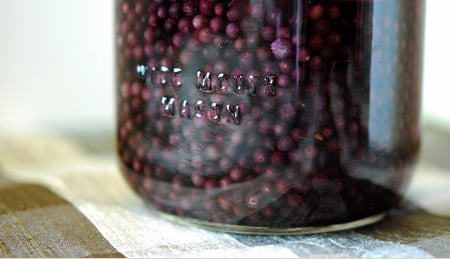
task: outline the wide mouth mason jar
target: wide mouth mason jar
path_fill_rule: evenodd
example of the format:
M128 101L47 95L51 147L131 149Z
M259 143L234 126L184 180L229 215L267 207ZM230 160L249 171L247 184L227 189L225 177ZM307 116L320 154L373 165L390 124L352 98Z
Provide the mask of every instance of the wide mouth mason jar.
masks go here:
M205 0L116 0L117 100L118 112L117 147L121 169L127 181L142 198L168 218L177 219L215 230L259 234L291 234L330 231L356 227L377 221L400 200L410 178L420 147L420 111L424 11L425 0Z

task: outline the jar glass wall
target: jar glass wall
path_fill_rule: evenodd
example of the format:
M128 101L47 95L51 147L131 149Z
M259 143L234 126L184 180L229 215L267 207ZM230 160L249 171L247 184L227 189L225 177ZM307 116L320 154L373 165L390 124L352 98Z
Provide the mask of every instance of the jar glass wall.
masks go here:
M355 226L351 222L368 219L359 224L369 223L397 204L408 182L420 145L420 112L424 0L230 0L116 0L117 86L118 125L117 148L123 173L134 190L156 209L165 213L216 229L237 232L296 233L311 227L321 229L325 226L342 224L343 228Z

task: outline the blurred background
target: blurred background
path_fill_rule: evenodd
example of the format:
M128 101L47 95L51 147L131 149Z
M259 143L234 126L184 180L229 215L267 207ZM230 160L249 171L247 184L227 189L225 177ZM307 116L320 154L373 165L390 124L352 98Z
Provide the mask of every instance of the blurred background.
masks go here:
M15 130L27 130L31 127L47 128L57 130L82 131L96 129L110 130L114 126L113 39L113 0L0 0L0 129L11 128Z
M93 130L113 132L115 107L113 65L113 0L0 0L0 130L12 129L18 131L39 128L63 131L83 132ZM423 119L426 124L450 132L450 90L448 64L444 62L450 61L450 36L448 32L450 1L428 0L427 15L423 102Z

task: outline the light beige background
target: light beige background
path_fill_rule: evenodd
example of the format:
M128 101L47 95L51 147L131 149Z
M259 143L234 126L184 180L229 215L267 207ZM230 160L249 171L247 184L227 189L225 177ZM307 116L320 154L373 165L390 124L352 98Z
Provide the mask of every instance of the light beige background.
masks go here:
M0 0L0 126L13 124L25 127L36 125L63 128L112 127L114 118L113 69L113 21L112 0Z

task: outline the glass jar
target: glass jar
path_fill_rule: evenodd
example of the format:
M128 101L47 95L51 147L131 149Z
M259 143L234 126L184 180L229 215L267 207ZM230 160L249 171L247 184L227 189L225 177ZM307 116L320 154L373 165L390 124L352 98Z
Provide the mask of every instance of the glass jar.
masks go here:
M220 231L262 234L288 234L330 231L357 227L380 220L386 212L398 203L410 178L420 147L420 111L424 8L425 0L188 0L116 0L116 12L118 136L117 147L122 171L131 187L151 205L166 216Z

